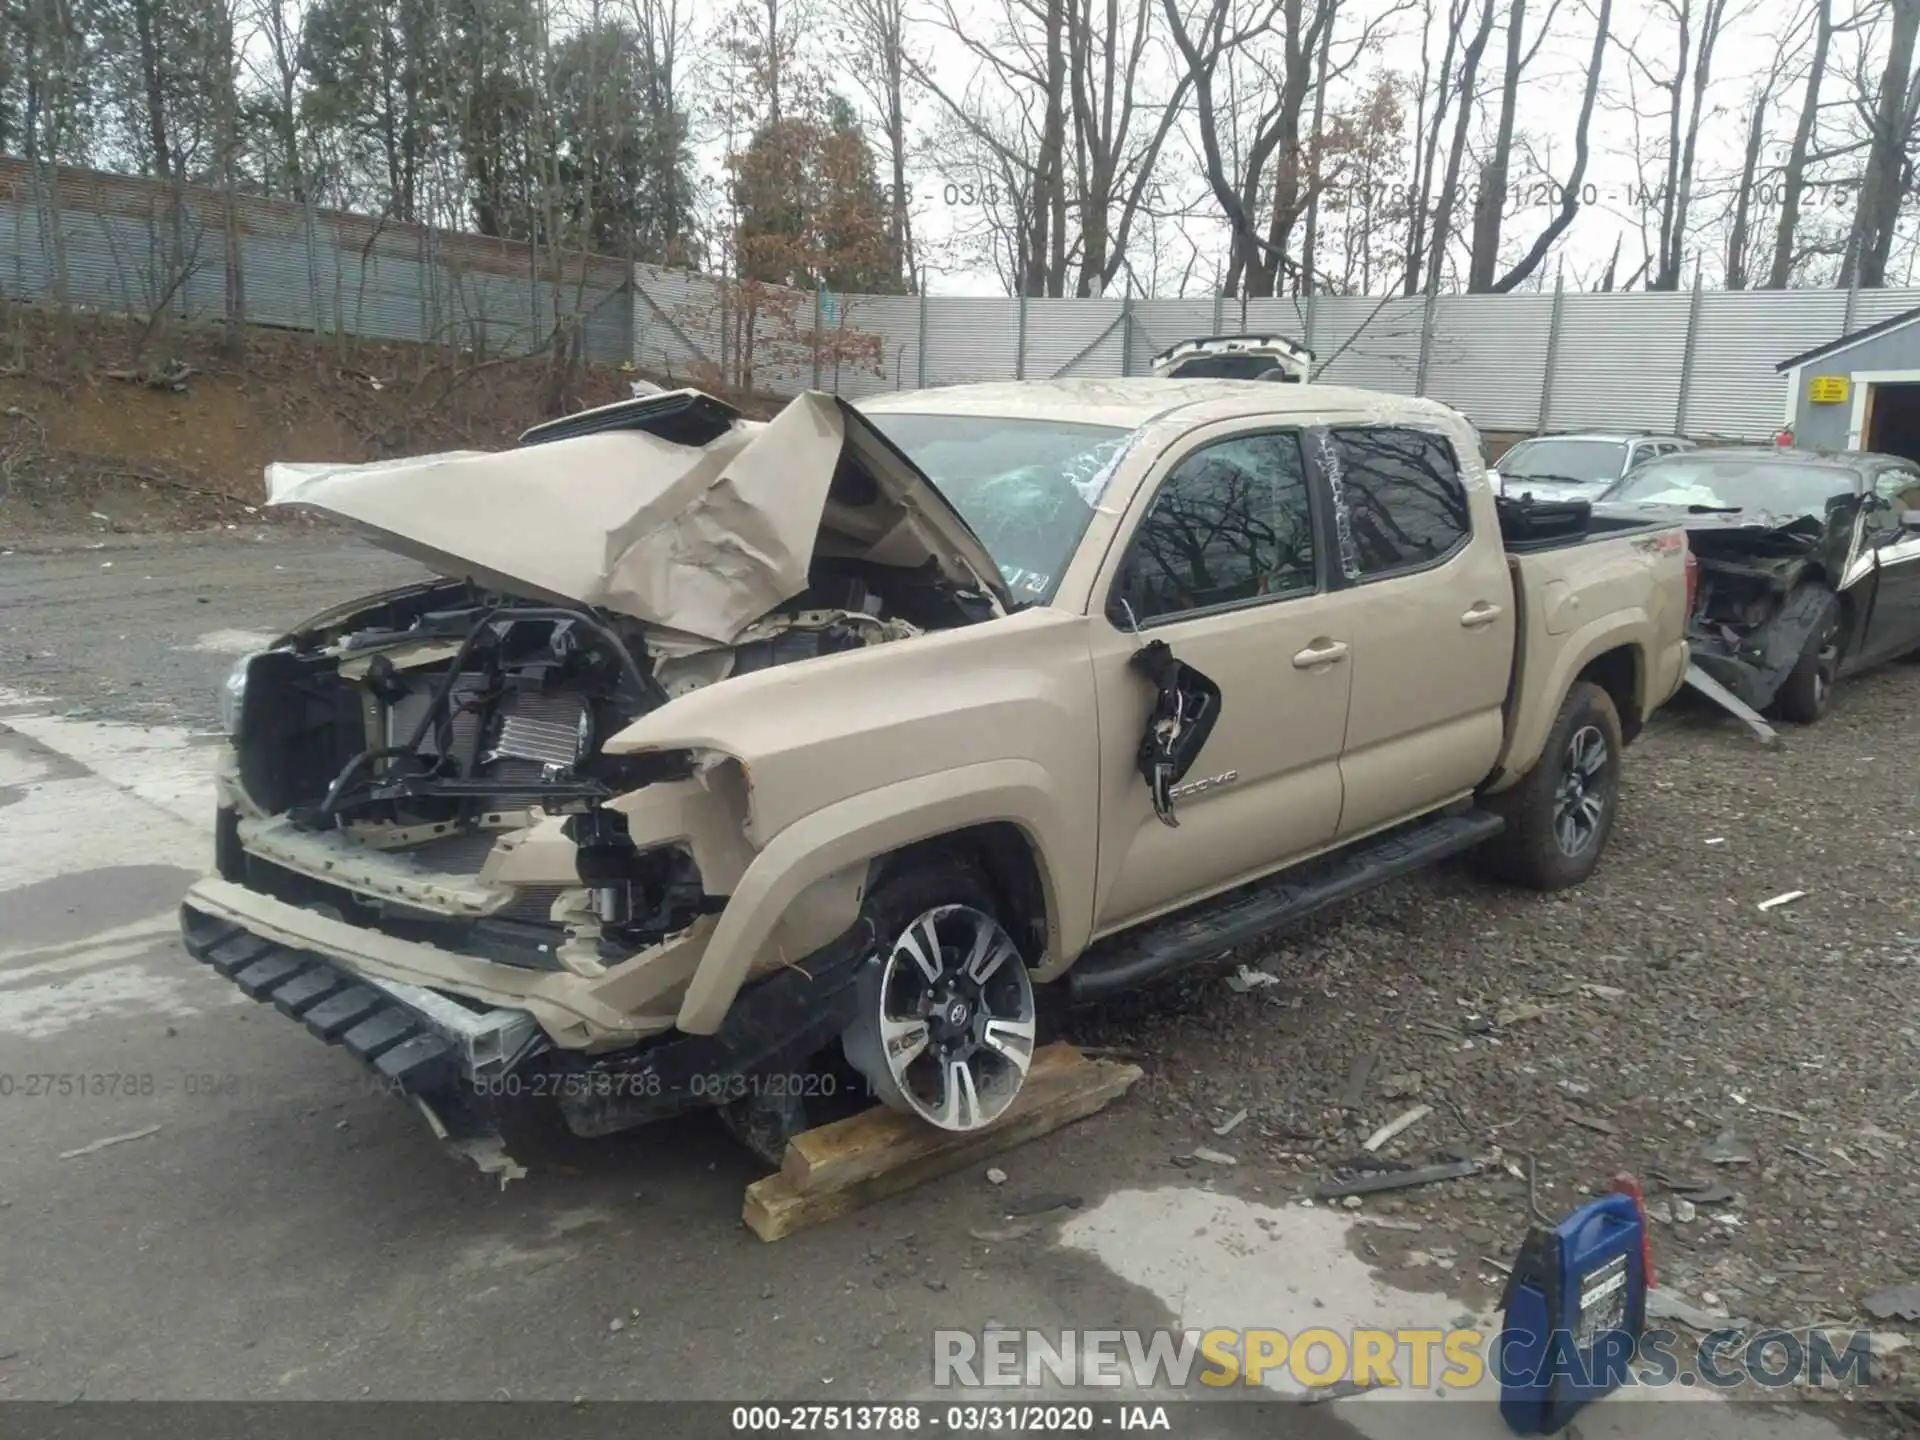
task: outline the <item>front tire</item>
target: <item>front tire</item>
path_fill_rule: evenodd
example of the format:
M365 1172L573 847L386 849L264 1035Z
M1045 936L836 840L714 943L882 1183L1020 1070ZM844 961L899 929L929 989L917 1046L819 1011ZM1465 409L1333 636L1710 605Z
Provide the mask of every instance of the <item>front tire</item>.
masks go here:
M1584 680L1571 686L1537 764L1517 785L1488 799L1487 806L1507 819L1507 829L1484 847L1483 862L1494 877L1544 892L1581 884L1593 873L1605 848L1618 807L1623 734L1617 710L1606 690Z
M1809 585L1791 597L1783 609L1790 612L1802 607L1817 607L1818 617L1796 666L1777 691L1772 708L1779 718L1798 724L1814 724L1828 713L1839 666L1842 613L1838 599L1823 587Z
M841 1037L845 1054L881 1102L944 1130L964 1133L988 1128L1009 1110L1022 1088L1037 1040L1036 1006L1026 958L1002 922L997 898L977 869L962 860L943 860L920 865L884 879L872 892L866 908L880 943L858 979L859 1016Z

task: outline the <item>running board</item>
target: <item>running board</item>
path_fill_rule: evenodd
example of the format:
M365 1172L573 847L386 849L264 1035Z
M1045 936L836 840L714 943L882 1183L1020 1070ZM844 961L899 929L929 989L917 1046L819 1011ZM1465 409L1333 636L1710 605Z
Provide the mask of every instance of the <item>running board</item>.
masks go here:
M1469 849L1501 833L1505 823L1500 816L1478 809L1418 820L1368 838L1332 855L1251 883L1093 944L1064 978L1068 997L1074 1003L1102 1000L1179 969L1212 958L1339 901Z

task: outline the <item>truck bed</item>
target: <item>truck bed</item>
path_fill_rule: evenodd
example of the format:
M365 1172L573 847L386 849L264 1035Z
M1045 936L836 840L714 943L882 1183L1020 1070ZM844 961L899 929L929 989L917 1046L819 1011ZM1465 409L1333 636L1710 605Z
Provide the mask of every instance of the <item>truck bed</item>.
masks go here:
M1497 497L1496 502L1503 543L1510 554L1533 554L1618 537L1626 533L1664 528L1658 522L1592 514L1592 503L1584 500L1541 501L1529 496L1515 498Z

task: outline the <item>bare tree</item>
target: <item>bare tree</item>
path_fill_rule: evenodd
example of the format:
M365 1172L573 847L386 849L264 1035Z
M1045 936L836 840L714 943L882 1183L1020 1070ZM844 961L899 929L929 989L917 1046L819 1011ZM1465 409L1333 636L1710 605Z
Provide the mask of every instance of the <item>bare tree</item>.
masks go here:
M1493 149L1480 171L1474 209L1468 287L1472 292L1493 290L1500 250L1505 203L1508 196L1519 95L1523 75L1552 29L1560 0L1551 0L1531 48L1523 44L1527 0L1511 0L1506 26L1506 48ZM1567 188L1578 197L1581 177L1575 175ZM1598 77L1590 70L1587 87L1591 92ZM1584 143L1584 126L1577 136L1577 143Z
M1658 240L1647 284L1651 290L1677 290L1683 268L1703 107L1712 75L1713 58L1728 17L1728 0L1654 0L1653 9L1672 22L1671 34L1661 36L1660 46L1675 56L1669 73L1656 72L1640 52L1642 37L1621 44L1633 68L1665 96L1666 136L1663 183L1657 196Z
M1743 290L1749 285L1753 239L1752 217L1768 116L1780 76L1781 62L1777 53L1769 69L1757 84L1749 113L1741 167L1734 197L1725 257L1725 283L1728 290Z
M1914 66L1916 34L1920 32L1920 0L1888 0L1890 23L1887 54L1871 119L1870 142L1854 218L1840 269L1839 285L1872 288L1883 286L1903 197L1912 193L1914 178L1913 136L1920 111L1920 73Z
M888 169L889 242L901 273L912 288L917 269L913 232L911 196L907 170L909 139L907 128L911 68L908 56L906 0L843 0L840 25L851 58L853 79L880 116L885 142L883 157Z
M1166 140L1178 120L1193 77L1182 73L1169 96L1161 100L1150 132L1141 140L1135 126L1136 112L1153 106L1139 91L1141 65L1154 41L1152 0L1104 0L1097 10L1093 0L1071 0L1068 35L1081 248L1080 274L1075 293L1083 297L1102 295L1125 263L1130 235L1154 185L1155 168Z
M1808 63L1801 108L1781 178L1781 206L1775 229L1770 266L1765 284L1770 289L1784 289L1790 280L1796 259L1795 246L1811 148L1818 121L1823 86L1834 29L1833 0L1812 0L1813 51Z
M1469 125L1472 117L1479 63L1492 33L1495 11L1495 0L1483 0L1477 26L1465 37L1456 93L1455 127L1439 192L1435 199L1426 270L1426 293L1437 293L1459 193L1460 177Z
M1554 216L1510 270L1487 287L1495 293L1508 293L1533 276L1561 235L1566 231L1582 207L1585 178L1590 156L1590 128L1600 86L1612 16L1612 0L1600 0L1595 15L1595 32L1587 65L1582 100L1573 135L1574 159L1566 181L1559 191L1559 206ZM1607 272L1610 278L1614 270L1611 261ZM1617 262L1618 241L1613 254Z
M1300 283L1300 266L1289 253L1292 237L1314 197L1335 178L1334 166L1315 162L1310 154L1325 138L1305 134L1306 105L1314 90L1348 74L1407 5L1399 2L1371 13L1321 66L1320 52L1341 11L1342 0L1259 0L1242 8L1233 0L1207 0L1202 14L1183 16L1179 0L1163 0L1171 33L1192 82L1206 178L1214 200L1229 224L1229 263L1224 288L1256 299L1276 295L1283 274ZM1258 76L1244 97L1235 96L1231 63L1244 52ZM1278 30L1277 59L1271 63L1254 43ZM1251 103L1252 119L1242 112Z

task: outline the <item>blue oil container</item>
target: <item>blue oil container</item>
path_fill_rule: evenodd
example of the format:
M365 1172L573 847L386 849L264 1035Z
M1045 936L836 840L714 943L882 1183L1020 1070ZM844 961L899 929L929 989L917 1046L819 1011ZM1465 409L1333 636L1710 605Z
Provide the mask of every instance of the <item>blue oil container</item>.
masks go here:
M1565 1427L1582 1407L1625 1382L1644 1327L1647 1284L1644 1218L1633 1196L1611 1193L1587 1204L1554 1226L1531 1226L1503 1293L1503 1326L1497 1341L1495 1367L1501 1387L1500 1410L1507 1427L1519 1434L1551 1434Z

